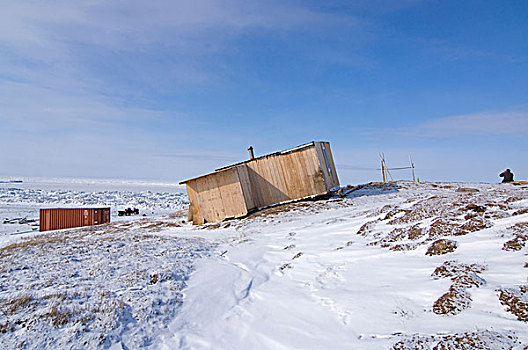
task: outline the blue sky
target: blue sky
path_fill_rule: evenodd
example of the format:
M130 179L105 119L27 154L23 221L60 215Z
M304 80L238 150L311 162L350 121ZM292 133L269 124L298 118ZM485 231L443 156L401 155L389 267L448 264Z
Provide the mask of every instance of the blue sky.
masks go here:
M258 156L314 140L330 140L342 184L380 180L378 152L383 152L389 166L406 166L411 153L420 179L432 181L499 181L498 173L510 167L519 179L527 179L528 91L528 1L245 1L241 0L219 1L8 1L0 0L0 176L51 176L152 179L180 181L247 158L247 146L253 145ZM410 179L408 171L393 173L395 178Z

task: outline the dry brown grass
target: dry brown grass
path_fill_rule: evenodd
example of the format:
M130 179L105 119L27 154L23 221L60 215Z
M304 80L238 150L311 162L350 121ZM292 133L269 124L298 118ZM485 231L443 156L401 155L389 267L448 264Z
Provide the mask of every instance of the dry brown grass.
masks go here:
M187 209L184 209L177 211L168 215L169 218L177 218L186 217L187 215Z
M444 336L440 342L432 349L437 350L446 350L463 349L472 350L476 349L487 350L497 349L494 344L489 344L479 333L475 332L465 332L467 333L448 335Z
M44 314L43 316L47 318L51 319L51 323L56 327L60 327L68 322L71 316L71 313L66 308L62 308L55 306L53 306L49 312Z
M279 204L259 211L253 214L248 216L248 218L255 218L272 216L277 215L281 213L288 212L295 210L306 208L311 206L313 201L309 202L305 201L300 201L289 203L283 204Z
M391 242L398 241L406 239L415 240L423 236L425 230L417 225L408 226L401 228L397 228L390 232L387 241Z
M468 274L463 274L452 278L454 285L461 286L467 288L475 287L479 287L485 284L486 283L484 279L480 278L476 273L466 273Z
M173 222L169 222L165 224L165 227L170 228L178 227L182 227L182 225L178 223Z
M528 239L528 234L524 235L518 234L512 239L504 243L503 248L501 249L508 251L516 251L520 250L525 247L526 242Z
M457 262L456 260L448 260L450 261L445 261L442 265L436 268L432 275L433 279L445 278L449 277L453 278L458 276L470 274L475 273L481 273L486 270L486 266L477 264L470 264L470 265Z
M395 225L408 224L439 216L442 217L447 213L453 211L456 203L448 203L444 197L432 196L431 197L421 200L416 203L409 209L400 210L399 213L403 213L403 215L397 217L388 222L391 225Z
M420 245L418 244L411 243L408 243L404 244L397 244L390 247L389 250L396 251L405 251L414 250Z
M452 285L447 293L446 293L434 302L433 307L433 313L440 315L455 315L468 308L469 308L471 300L472 300L470 295L464 288Z
M473 203L471 203L460 209L463 211L473 211L477 213L482 213L486 211L486 209L484 206L480 206Z
M473 350L477 349L482 350L491 350L521 348L516 346L522 344L518 341L518 337L513 333L500 334L496 332L485 330L480 330L476 331L470 331L459 333L443 335L426 335L414 334L403 339L394 344L392 350Z
M120 224L94 230L69 230L56 233L44 233L27 240L22 240L3 249L0 258L0 288L5 296L0 295L0 339L20 337L20 342L25 342L33 348L44 348L43 344L54 344L54 337L60 336L62 344L73 344L80 339L91 348L96 345L90 335L98 332L112 336L121 331L115 327L121 322L120 316L127 314L137 319L148 317L157 322L166 322L174 313L181 298L181 290L185 285L186 267L199 256L209 254L203 249L210 246L199 239L187 239L150 234L150 230L140 228L139 219L127 230ZM160 291L169 298L161 304L150 303L148 295L155 296ZM124 295L118 295L111 290L116 286ZM0 340L0 345L12 343ZM175 220L162 220L169 224ZM39 334L41 330L46 334Z
M479 190L475 188L460 187L456 189L455 192L462 193L475 193L480 192Z
M453 252L457 247L458 246L456 241L454 241L446 239L441 239L432 243L428 248L426 253L425 254L430 256L435 255L441 255Z
M458 225L456 222L443 218L438 218L431 224L429 230L428 234L430 239L434 239L440 237L448 236L453 234L456 232Z
M502 219L512 216L508 213L503 211L494 211L496 212L491 212L489 215L489 217L496 219Z
M156 221L145 223L145 225L141 226L141 229L146 229L154 231L159 231L164 228L170 228L179 227L183 226L179 223L171 221L165 221L161 220L163 221Z
M528 213L528 208L523 208L525 209L521 209L516 211L511 215L515 216L524 214Z
M528 231L528 222L520 222L510 227L509 228L509 229L519 233L527 233Z
M479 216L475 216L477 217L472 217L463 224L458 227L454 233L454 235L465 235L469 233L479 231L488 228L492 226L492 224L487 221L483 218Z
M31 308L35 303L35 301L31 295L27 294L21 294L16 296L0 300L0 311L6 315L12 315L16 313L21 309L26 308Z
M378 220L373 220L375 221L370 221L362 225L356 234L363 236L365 236L372 232L375 225L380 221Z
M49 245L61 242L63 242L69 238L65 235L59 234L43 234L35 237L24 239L20 241L6 246L0 249L0 258L11 255L14 250L34 248L35 247L40 247L45 245Z
M507 311L515 315L519 321L528 322L528 285L522 285L516 288L504 289L499 289L499 299L502 305L507 306Z
M507 198L505 201L505 203L510 203L522 200L523 198L515 196L514 196Z
M486 268L485 266L476 264L463 264L453 260L446 261L440 266L436 268L432 275L433 279L450 278L454 282L450 287L449 291L436 300L433 305L433 313L445 315L454 315L459 313L470 306L471 296L466 290L473 287L479 287L487 282L476 274L483 272Z
M501 249L508 251L517 251L522 249L526 245L526 241L528 241L528 222L520 222L508 228L508 230L514 232L514 237L508 241L504 243L503 248Z
M200 229L204 229L211 230L220 228L223 225L220 223L215 223L213 224L206 224L201 226Z

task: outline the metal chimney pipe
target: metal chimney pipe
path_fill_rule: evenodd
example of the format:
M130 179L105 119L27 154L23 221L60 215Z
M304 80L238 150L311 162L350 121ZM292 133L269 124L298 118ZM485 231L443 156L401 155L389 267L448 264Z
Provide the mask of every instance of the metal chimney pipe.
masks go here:
M248 150L249 152L250 159L253 160L255 158L254 155L254 150L253 146L249 146Z

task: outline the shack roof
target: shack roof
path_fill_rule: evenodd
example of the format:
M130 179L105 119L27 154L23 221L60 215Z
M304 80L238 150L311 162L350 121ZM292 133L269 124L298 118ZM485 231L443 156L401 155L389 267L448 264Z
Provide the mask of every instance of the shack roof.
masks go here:
M182 181L178 184L184 184L188 182L214 174L228 170L232 168L240 165L249 163L257 160L266 158L272 156L281 155L300 151L310 147L314 146L316 142L312 140L311 142L304 144L298 146L290 149L285 150L272 153L251 159L250 159L230 165L223 167L217 169L213 172Z

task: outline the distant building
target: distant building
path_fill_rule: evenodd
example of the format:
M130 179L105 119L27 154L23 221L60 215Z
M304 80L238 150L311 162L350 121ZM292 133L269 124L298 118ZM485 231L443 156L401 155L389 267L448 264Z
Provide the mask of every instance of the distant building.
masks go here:
M194 224L201 224L221 221L230 218L242 217L257 210L271 205L298 199L327 194L332 188L340 186L329 142L311 142L294 148L256 158L253 158L252 148L250 148L251 159L246 161L215 170L215 172L180 182L186 185L190 203L188 218Z
M110 222L110 207L105 207L103 208L62 208L40 209L40 231L44 231L62 229L96 225L102 224Z

